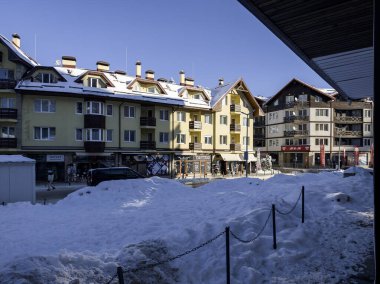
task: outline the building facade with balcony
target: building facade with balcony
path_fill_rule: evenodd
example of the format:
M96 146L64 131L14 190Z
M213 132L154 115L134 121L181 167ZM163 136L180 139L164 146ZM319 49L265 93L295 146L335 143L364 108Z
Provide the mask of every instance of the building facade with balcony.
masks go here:
M367 166L371 164L371 146L373 142L372 122L373 120L372 101L348 101L332 90L318 89L294 78L274 96L265 103L266 137L266 145L259 150L271 155L274 164L280 167L295 167L299 168L318 167L336 167L340 161L340 166L360 165Z

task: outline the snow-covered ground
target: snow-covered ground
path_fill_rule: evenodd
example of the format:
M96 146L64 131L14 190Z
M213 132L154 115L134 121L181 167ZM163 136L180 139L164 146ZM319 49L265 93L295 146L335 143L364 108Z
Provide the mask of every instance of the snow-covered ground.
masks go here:
M0 207L0 283L106 283L116 274L116 267L120 265L127 269L132 269L176 256L213 238L224 231L227 225L241 239L253 239L259 234L268 219L267 225L255 241L245 244L230 236L231 268L231 283L337 283L360 271L360 265L371 252L373 245L373 177L365 169L355 168L356 175L343 178L343 172L326 172L318 174L277 175L267 180L245 178L214 181L197 188L188 187L176 181L156 177L140 180L114 181L101 183L96 187L87 187L73 193L56 204L46 205L22 203L10 204ZM221 234L218 238L199 249L173 261L149 269L127 272L124 277L131 283L226 283L225 244L225 235ZM277 231L277 250L272 248L272 219L269 215L272 203L282 212L290 211L299 198L302 185L305 186L305 223L301 224L301 203L288 215L276 213Z

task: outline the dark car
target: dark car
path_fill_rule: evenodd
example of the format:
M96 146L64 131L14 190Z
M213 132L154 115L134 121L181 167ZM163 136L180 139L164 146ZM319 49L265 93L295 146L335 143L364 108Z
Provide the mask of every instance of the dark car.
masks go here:
M101 182L104 181L112 180L129 179L146 178L144 176L133 170L127 167L113 167L109 168L103 168L91 169L88 171L87 178L87 185L91 186L95 186Z

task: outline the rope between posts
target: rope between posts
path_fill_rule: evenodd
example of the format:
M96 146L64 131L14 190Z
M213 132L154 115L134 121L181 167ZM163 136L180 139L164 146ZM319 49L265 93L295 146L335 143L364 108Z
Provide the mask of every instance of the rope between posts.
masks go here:
M275 209L277 213L281 214L282 215L287 215L293 212L295 209L298 203L299 202L302 195L302 191L301 191L296 202L290 211L286 212L286 213L279 210L277 208Z
M255 241L262 233L267 225L272 213L272 211L270 211L266 221L264 225L261 229L259 233L253 238L249 240L244 240L240 238L235 234L234 234L232 230L230 230L231 235L237 240L243 243L249 243Z

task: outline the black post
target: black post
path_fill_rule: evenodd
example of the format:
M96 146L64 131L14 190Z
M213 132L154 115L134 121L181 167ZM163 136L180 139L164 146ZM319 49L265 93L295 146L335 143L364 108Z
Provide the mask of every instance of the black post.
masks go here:
M118 280L119 284L124 284L123 268L119 266L118 268L117 266L117 272Z
M46 198L44 198L44 200L43 204L46 205Z
M229 240L230 232L230 228L228 227L225 228L226 242L226 268L227 284L230 284L230 244Z
M275 214L275 206L276 205L272 204L272 216L273 232L273 248L275 249L277 248L276 239L276 229Z
M301 190L302 194L301 192L302 196L302 223L304 223L304 186L302 186L302 192Z

